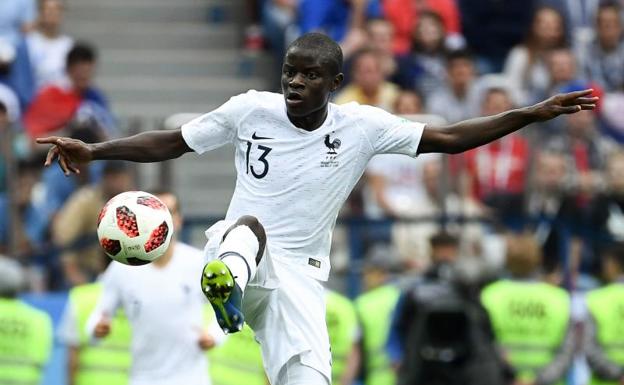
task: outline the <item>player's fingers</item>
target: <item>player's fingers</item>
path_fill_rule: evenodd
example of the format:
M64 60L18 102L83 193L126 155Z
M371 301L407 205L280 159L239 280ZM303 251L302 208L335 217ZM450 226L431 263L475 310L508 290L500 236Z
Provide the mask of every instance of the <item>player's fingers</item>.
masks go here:
M599 98L597 97L581 97L574 100L575 104L594 104L598 102Z
M58 147L56 146L54 146L50 148L47 154L44 166L49 166L54 159L59 153Z
M68 169L72 172L76 174L80 174L80 170L70 161L68 159L67 163Z
M560 114L570 114L578 112L582 109L580 105L575 105L571 106L562 106L558 109Z
M586 90L577 91L564 94L565 99L569 100L572 99L580 98L581 97L590 95L595 90L591 89L584 89Z
M40 138L36 138L36 143L41 144L55 144L60 137L56 136L52 136L50 137Z
M596 107L596 105L594 104L581 104L581 109L584 110L594 110Z
M65 175L68 176L70 173L65 157L62 155L60 155L58 159L58 162Z

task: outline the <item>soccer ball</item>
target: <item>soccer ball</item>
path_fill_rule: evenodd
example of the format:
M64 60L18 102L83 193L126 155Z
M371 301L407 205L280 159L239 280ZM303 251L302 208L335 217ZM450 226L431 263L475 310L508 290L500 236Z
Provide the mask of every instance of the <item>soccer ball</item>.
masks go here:
M129 265L143 265L151 262L160 257L168 249L173 232L172 216L166 206L154 195L140 191L130 191L121 193L109 200L101 210L98 218L97 233L100 244L108 256L114 260Z

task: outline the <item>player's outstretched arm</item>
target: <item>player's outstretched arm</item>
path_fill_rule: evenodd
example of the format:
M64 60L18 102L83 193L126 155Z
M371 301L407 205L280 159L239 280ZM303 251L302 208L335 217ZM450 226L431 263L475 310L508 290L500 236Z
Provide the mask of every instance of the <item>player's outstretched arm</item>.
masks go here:
M54 159L58 159L58 163L65 174L79 173L76 164L87 163L94 160L124 160L138 162L157 162L176 158L187 152L192 151L183 139L180 128L175 130L149 131L128 137L99 143L89 144L76 139L55 136L36 139L38 144L52 144L46 158L45 166L49 166Z
M496 115L466 120L448 126L425 128L419 147L419 153L439 152L444 153L459 153L477 147L495 140L520 129L529 124L549 120L563 114L569 114L578 112L582 110L592 110L596 108L597 97L591 97L592 89L557 95L534 105L504 112Z

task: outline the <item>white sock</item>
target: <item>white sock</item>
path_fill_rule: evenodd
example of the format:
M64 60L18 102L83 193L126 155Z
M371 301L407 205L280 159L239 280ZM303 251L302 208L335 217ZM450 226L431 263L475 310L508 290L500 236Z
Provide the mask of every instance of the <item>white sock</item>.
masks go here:
M257 269L256 258L259 248L259 242L256 236L248 226L244 225L240 225L231 230L221 244L218 251L219 258L226 264L234 276L236 282L243 291L247 284L255 275Z

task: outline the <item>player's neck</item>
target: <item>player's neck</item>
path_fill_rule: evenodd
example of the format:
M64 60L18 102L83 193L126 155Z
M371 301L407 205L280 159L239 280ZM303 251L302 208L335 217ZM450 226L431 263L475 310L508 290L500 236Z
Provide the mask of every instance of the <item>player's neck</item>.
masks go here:
M328 107L326 103L323 107L304 116L293 116L288 113L288 117L292 124L301 129L308 131L313 131L321 127L327 117L328 113Z

